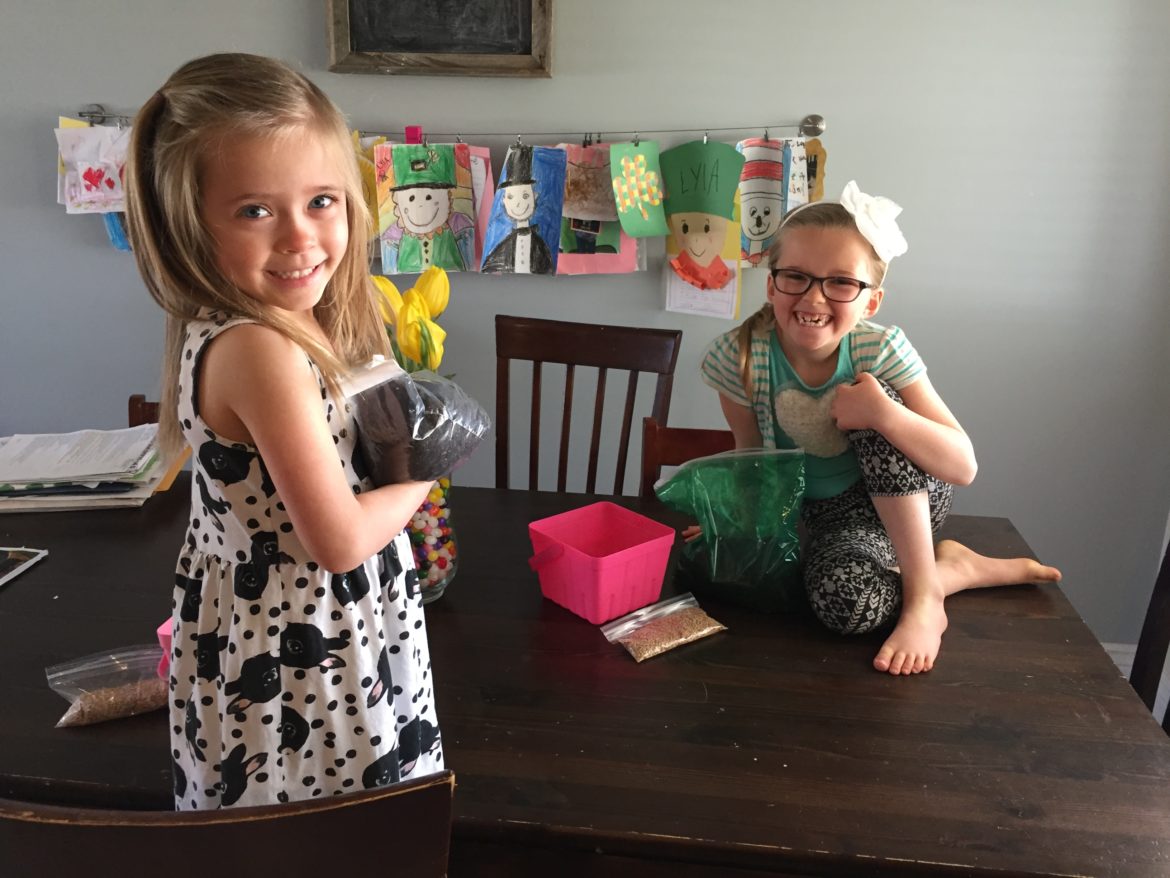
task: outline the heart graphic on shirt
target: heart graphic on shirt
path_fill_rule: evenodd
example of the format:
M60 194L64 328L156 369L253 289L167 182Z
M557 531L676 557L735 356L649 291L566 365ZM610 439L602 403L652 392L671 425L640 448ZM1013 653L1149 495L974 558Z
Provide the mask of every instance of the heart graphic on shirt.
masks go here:
M837 390L835 386L820 397L815 397L797 388L791 388L780 391L774 401L777 420L782 431L809 454L825 458L833 457L846 451L850 447L845 433L838 429L829 411Z

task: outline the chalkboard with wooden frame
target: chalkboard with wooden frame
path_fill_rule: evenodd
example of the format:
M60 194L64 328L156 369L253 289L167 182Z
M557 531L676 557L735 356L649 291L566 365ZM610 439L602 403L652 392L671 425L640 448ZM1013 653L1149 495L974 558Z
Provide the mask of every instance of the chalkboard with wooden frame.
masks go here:
M552 0L327 0L331 71L349 73L543 77L551 77Z

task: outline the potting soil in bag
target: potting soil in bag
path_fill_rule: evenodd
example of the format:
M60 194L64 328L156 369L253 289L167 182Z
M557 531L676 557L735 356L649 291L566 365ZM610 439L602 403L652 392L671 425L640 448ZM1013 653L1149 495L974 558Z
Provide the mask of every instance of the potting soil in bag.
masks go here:
M683 545L675 575L680 588L768 612L792 611L808 605L801 584L798 524L804 489L804 454L801 450L741 449L691 460L653 486L659 498L670 508L693 517L703 529L701 537Z
M490 427L490 419L483 407L452 381L430 371L405 372L394 360L375 358L373 363L341 384L349 405L353 406L359 445L371 478L378 486L409 481L431 481L447 475L468 459Z

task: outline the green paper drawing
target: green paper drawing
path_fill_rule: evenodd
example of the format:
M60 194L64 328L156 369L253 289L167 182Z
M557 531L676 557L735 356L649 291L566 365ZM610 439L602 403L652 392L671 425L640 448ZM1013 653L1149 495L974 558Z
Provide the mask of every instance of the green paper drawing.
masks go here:
M660 173L658 144L653 141L642 141L638 143L615 143L610 146L610 168L619 221L623 230L631 237L664 236L668 231L663 208L663 192Z

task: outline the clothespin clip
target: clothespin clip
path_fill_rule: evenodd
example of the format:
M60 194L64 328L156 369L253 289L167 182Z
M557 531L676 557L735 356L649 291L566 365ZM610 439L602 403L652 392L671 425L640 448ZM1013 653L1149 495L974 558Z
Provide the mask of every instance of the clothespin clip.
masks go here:
M582 142L582 147L588 147L592 145L592 136L590 133L586 133L583 137Z
M640 144L640 134L635 131L633 139L633 145L636 149Z
M769 141L769 132L768 128L765 127L764 132L764 141L767 142Z
M595 142L599 144L602 142L602 136L601 132L597 132Z
M710 132L706 131L705 130L703 138L703 142L705 145L708 143L709 133Z
M463 139L460 134L456 134L455 143L460 144L464 143Z
M523 146L521 136L520 134L517 134L516 139L513 145L514 148L519 148Z
M410 125L405 127L404 134L405 143L409 145L420 145L424 143L423 136L423 130L421 125Z

